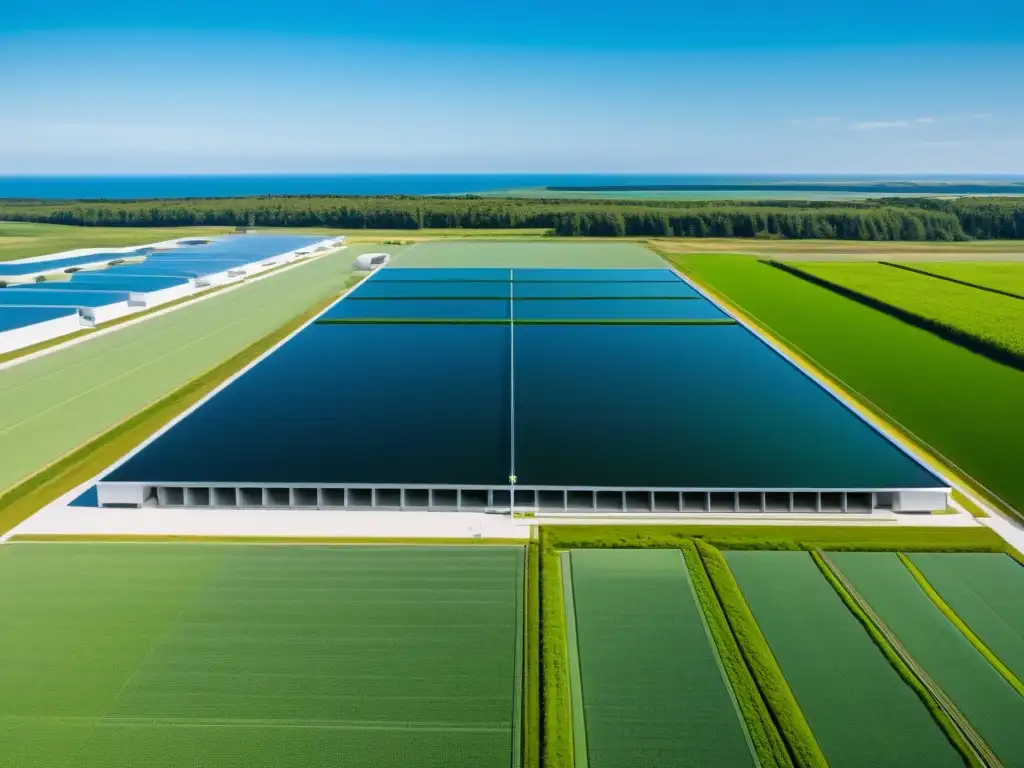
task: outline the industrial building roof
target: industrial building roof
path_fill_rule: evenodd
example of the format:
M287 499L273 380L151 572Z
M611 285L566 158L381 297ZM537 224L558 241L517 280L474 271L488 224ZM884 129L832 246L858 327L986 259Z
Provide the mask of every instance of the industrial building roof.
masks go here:
M73 307L0 306L0 332L21 328L67 316L77 315L77 309Z

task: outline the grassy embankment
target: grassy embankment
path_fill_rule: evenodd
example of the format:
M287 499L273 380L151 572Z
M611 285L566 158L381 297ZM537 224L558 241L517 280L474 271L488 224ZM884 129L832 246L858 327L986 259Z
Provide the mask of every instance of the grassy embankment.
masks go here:
M337 299L336 294L289 320L289 321L235 355L185 384L138 413L81 446L57 462L6 491L0 498L0 533L9 530L45 505L95 475L189 407L200 400L230 376L260 356L307 322ZM350 278L349 286L358 279Z
M670 261L784 345L828 380L850 395L865 413L879 426L923 448L946 473L993 505L1011 514L1024 508L1024 476L1017 460L1024 431L1024 373L971 352L885 314L745 256L670 256Z

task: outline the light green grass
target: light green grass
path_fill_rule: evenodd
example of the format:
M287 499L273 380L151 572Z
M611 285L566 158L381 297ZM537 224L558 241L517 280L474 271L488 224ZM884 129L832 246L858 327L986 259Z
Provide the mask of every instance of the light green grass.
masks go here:
M92 478L182 412L211 392L225 380L268 351L314 317L336 299L336 295L331 295L287 321L237 353L192 379L163 397L76 448L45 468L0 494L0 532L7 531L56 498Z
M764 700L747 666L738 643L730 627L722 606L715 593L706 569L693 542L687 542L681 547L696 595L720 660L744 720L761 768L788 768L793 766L793 761Z
M579 656L579 639L575 605L571 556L569 552L561 552L559 556L559 560L565 617L566 641L566 652L572 720L572 752L574 768L589 768L589 755L586 731L586 721Z
M678 548L689 539L699 537L725 549L812 549L819 546L829 549L927 551L976 551L1003 552L1007 550L1007 543L990 529L984 526L947 528L897 526L732 525L693 524L689 525L641 525L543 526L545 545L561 548Z
M65 763L82 768L176 768L183 765L300 768L343 765L353 768L508 768L512 753L516 632L522 626L515 606L522 586L522 548L255 547L244 545L137 545L11 544L0 547L0 583L19 587L0 591L4 630L0 635L0 718L6 738L0 740L0 762L7 768L48 768Z
M752 676L780 734L786 743L795 765L801 768L824 768L828 763L810 727L762 633L721 551L701 540L696 540L695 544L717 598Z
M542 543L544 534L542 529L541 565L541 680L542 692L541 705L542 767L547 768L573 768L572 702L570 690L567 627L559 553Z
M223 235L234 230L230 227L184 227L180 228L87 227L16 222L0 222L0 261L33 257L80 248L120 248L185 237L197 237Z
M1016 294L1024 299L1024 263L971 263L955 262L945 263L924 262L912 264L913 268L926 272L986 288Z
M747 738L703 622L680 551L621 551L575 550L571 554L573 592L587 738L589 768L619 768L623 766L721 766L731 768L755 764Z
M507 242L491 242L467 243L438 241L418 243L395 255L389 265L396 267L470 268L475 267L515 268L547 267L558 268L661 268L665 265L656 255L639 244L630 242Z
M879 264L803 263L800 270L918 316L977 338L1017 355L1024 355L1024 300L978 290L974 288Z
M845 389L960 472L972 479L1007 506L1024 511L1024 476L1017 457L1020 434L1024 434L1024 374L945 341L936 336L745 256L702 255L673 257L687 273L731 301L787 345L841 383Z
M0 493L50 464L262 338L309 307L340 292L349 279L350 251L344 251L305 263L261 281L249 283L197 303L0 371L0 478Z
M964 636L940 611L922 590L895 553L864 553L842 552L829 555L835 563L912 656L953 701L1006 767L1024 765L1024 738L1020 725L1024 720L1024 700L976 650Z
M912 554L907 557L946 604L1014 675L1019 680L1024 679L1024 567L1006 555L966 554Z
M870 766L960 766L961 758L911 688L907 686L819 572L808 552L730 552L725 557L757 622L832 768Z

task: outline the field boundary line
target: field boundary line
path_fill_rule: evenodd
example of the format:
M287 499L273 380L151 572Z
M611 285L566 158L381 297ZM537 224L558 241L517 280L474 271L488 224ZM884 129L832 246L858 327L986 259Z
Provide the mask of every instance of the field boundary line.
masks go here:
M558 555L561 568L563 595L563 604L566 618L567 652L569 670L570 696L572 707L572 736L574 763L575 768L588 768L588 752L582 684L582 677L579 659L574 593L572 577L571 552L563 552Z
M950 343L955 344L973 353L982 355L998 363L1024 371L1024 355L1016 351L957 327L902 308L886 301L812 273L788 263L770 259L763 263L774 268L880 312L907 324L930 333Z
M957 465L954 461L932 446L857 390L783 336L769 330L769 325L747 310L743 309L718 291L687 272L685 277L722 308L741 320L742 324L774 347L781 350L802 369L831 390L844 402L906 453L915 458L988 515L1002 518L1018 527L1024 519L1024 515L997 494ZM684 270L666 257L671 268L682 276Z
M1024 683L1014 674L967 624L941 596L907 555L898 551L897 556L924 592L946 618L960 631L971 644L999 673L1016 692L1024 698Z
M881 652L921 699L947 737L971 766L1002 768L1002 763L948 696L908 651L830 557L819 547L809 553L823 575L872 638Z
M746 729L750 736L751 719L768 742L764 744L766 755L756 757L757 763L765 768L771 765L787 768L794 767L793 757L774 720L740 647L739 641L733 633L723 608L717 597L703 561L693 540L681 542L681 549L698 605L704 617L710 640L716 647L716 652L721 662L723 653L731 657L732 663L727 667L722 663L727 683L733 690L741 719L747 720ZM745 713L739 702L739 688L747 691L744 697L753 708L753 712ZM712 620L718 626L718 633L711 629Z
M526 562L528 555L527 548L523 547L521 557L517 558L517 573L514 604L515 628L513 683L513 703L511 717L512 730L510 764L512 768L522 768L525 745L525 730L523 726L523 710L526 700L524 667L526 647L525 636L526 627L525 604L525 591L527 587L527 573Z
M342 246L336 249L291 263L278 266L228 285L213 286L206 290L154 308L150 311L144 311L103 323L101 328L93 330L85 329L70 335L65 341L53 340L58 343L20 355L14 350L15 358L5 360L0 355L0 371L62 350L70 347L135 325L156 317L165 315L227 293L277 275L283 274L295 268L316 262L344 250L348 246Z
M745 598L740 587L720 550L701 539L695 539L694 543L710 582L715 596L721 606L730 630L734 636L753 679L781 736L788 746L794 765L800 768L820 768L828 766L828 762Z
M709 621L696 588L684 550L680 549L675 551L680 555L681 564L684 577L695 607L700 619L708 645L715 660L722 684L726 690L733 707L734 713L739 723L750 754L755 766L762 768L763 764L754 745L748 724L741 708L735 691L720 654L720 650L710 627ZM693 552L699 560L699 557L694 546Z
M902 264L886 261L878 261L880 265L886 266L903 270L968 287L1009 297L1024 300L1024 296L1016 293L990 287L945 275L930 272L919 267Z

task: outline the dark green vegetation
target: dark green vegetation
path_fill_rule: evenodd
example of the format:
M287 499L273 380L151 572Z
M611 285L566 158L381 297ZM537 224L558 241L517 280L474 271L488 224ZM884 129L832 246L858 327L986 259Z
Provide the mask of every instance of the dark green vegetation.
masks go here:
M798 275L807 275L842 293L907 322L936 333L942 337L997 360L1024 368L1024 300L981 290L949 281L936 279L910 270L869 263L803 263L798 265L773 263ZM1024 276L1024 264L1018 268Z
M1017 460L1024 442L1024 373L976 354L876 310L745 256L670 256L682 270L741 309L780 340L842 384L844 388L951 465L970 477L1006 506L1024 510L1024 476Z
M979 554L936 555L922 553L909 555L909 559L940 597L987 647L1019 680L1024 678L1024 567L1007 556Z
M5 736L0 742L0 763L9 768L76 766L273 766L277 768L423 766L480 768L513 766L517 655L522 626L523 549L519 547L340 547L332 546L93 544L9 544L0 548L0 584L19 586L0 591L5 630L0 634L0 718Z
M769 237L868 240L918 240L949 241L976 238L1024 238L1024 201L1016 198L964 198L953 201L906 199L833 203L797 201L733 202L727 201L587 200L475 197L292 197L126 201L0 201L0 219L91 226L156 226L237 225L382 229L466 228L470 229L545 228L560 235L613 236Z
M941 612L920 587L895 553L865 553L845 552L831 555L832 559L904 647L951 699L1005 766L1024 766L1024 738L1019 724L1024 722L1024 700Z
M962 766L961 758L916 695L889 663L822 575L807 552L741 552L728 552L727 561L766 639L832 768L868 766Z
M693 594L685 564L679 551L620 551L578 550L571 552L572 585L586 727L587 755L590 768L633 766L732 766L754 765L750 747Z

